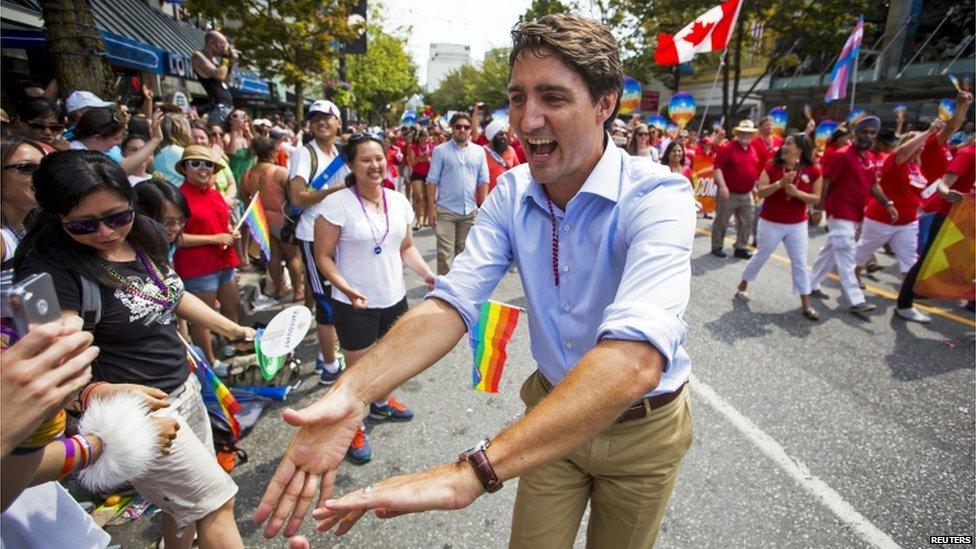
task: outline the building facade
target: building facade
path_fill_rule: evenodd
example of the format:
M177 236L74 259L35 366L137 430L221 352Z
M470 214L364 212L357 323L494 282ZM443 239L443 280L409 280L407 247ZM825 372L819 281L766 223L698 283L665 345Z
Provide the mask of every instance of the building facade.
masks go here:
M435 90L448 73L465 65L471 64L470 46L455 44L431 43L430 48L430 53L427 66L427 90L431 91Z

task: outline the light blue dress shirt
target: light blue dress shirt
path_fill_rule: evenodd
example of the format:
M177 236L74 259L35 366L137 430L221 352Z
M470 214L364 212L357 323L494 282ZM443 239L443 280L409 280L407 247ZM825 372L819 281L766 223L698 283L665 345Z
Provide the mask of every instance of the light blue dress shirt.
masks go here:
M470 214L478 209L475 196L476 187L487 184L489 180L488 166L483 148L469 141L466 147L457 146L456 140L452 139L435 147L433 151L427 182L438 186L436 204L461 215Z
M458 310L470 332L478 320L480 309L513 262L517 266L527 300L527 318L533 356L543 375L554 385L559 383L584 355L602 339L646 341L659 350L664 359L664 371L659 386L646 396L674 392L689 378L691 361L682 345L688 328L681 318L689 301L691 272L690 259L696 224L692 187L686 178L645 158L631 157L608 141L605 152L577 195L568 202L565 212L552 205L557 221L559 286L554 285L552 261L552 226L544 190L531 176L528 165L520 165L499 177L467 238L464 251L455 261L449 274L437 277L435 289L426 297L442 299Z

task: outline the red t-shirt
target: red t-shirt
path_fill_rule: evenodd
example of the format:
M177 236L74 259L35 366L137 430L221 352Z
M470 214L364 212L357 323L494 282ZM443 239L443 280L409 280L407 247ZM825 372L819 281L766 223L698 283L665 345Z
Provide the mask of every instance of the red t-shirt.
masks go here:
M479 133L477 138L473 140L474 143L481 146L486 146L491 144L485 135L484 131Z
M857 222L862 222L865 209L872 185L877 181L878 165L875 154L869 150L861 154L855 146L851 145L834 152L830 157L823 174L830 182L824 201L824 209L829 217Z
M924 143L920 157L921 170L928 182L931 182L943 176L946 172L951 157L948 150L944 144L939 143L938 138L938 134L931 134Z
M773 158L776 152L783 143L783 138L774 135L770 135L768 144L761 135L753 139L749 146L756 151L760 167L765 167Z
M527 162L527 158L523 148L520 142L517 137L514 137L511 143L511 146L514 150L518 159L520 164Z
M199 189L188 182L179 187L188 204L191 214L184 227L184 232L188 234L205 235L212 235L230 232L229 223L229 207L219 192L212 186L205 190ZM199 246L178 248L174 257L174 267L180 277L184 279L208 275L229 267L235 267L240 263L233 246L225 248L216 244Z
M485 154L489 172L489 192L491 192L495 187L498 176L520 163L518 160L515 150L510 146L500 155L501 163L496 159L490 147L484 146Z
M957 179L950 189L966 194L973 193L976 180L976 144L971 144L959 150L948 166L945 173L957 174ZM944 216L948 214L952 204L946 201L940 194L936 193L928 199L924 207L925 211L937 213Z
M807 203L794 197L788 196L784 189L779 189L764 199L760 213L760 217L769 221L786 224L793 224L803 222L808 219L808 207ZM794 179L794 183L800 191L811 193L815 183L821 176L821 171L819 167L815 166L803 166L798 169L797 175ZM770 182L775 183L782 179L785 171L784 166L771 163L764 170L769 178Z
M824 149L820 160L820 164L826 168L831 156L838 152L845 147L838 147L831 144L827 144Z
M880 185L885 194L894 204L898 212L898 219L893 223L884 205L879 203L872 195L869 199L864 216L872 220L891 225L905 225L917 220L917 211L922 201L919 194L927 187L927 182L919 164L908 162L898 164L895 160L896 155L892 154L883 162L880 174Z
M751 146L744 148L737 141L731 140L717 152L714 168L722 170L722 174L731 193L744 194L752 191L760 174L759 160L755 150Z

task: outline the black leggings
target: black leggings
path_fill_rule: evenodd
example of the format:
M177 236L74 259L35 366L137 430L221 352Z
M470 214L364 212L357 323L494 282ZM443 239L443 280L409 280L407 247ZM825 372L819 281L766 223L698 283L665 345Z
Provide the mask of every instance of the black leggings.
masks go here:
M943 214L935 214L926 237L925 243L916 262L906 275L899 293L897 303L897 308L902 309L912 308L915 295L913 289L925 257L937 236L940 228L946 218Z

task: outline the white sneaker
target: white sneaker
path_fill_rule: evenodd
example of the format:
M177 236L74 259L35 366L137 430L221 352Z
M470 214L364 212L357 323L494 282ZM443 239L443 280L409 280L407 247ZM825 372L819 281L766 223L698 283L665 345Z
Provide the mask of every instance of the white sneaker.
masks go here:
M924 314L914 307L904 309L896 308L896 315L908 321L923 323L927 323L931 322L931 317Z
M269 309L279 305L279 301L264 294L258 294L255 298L253 302L252 309L255 311L261 311Z

